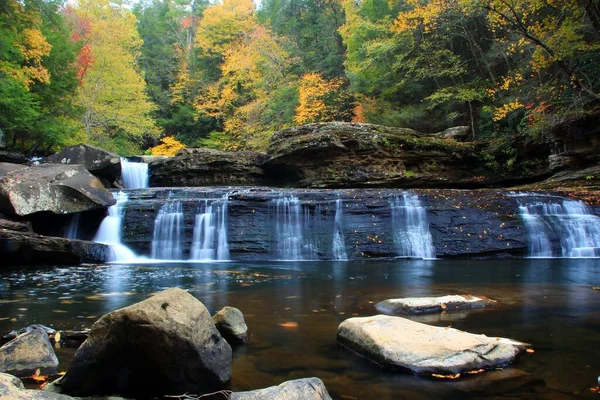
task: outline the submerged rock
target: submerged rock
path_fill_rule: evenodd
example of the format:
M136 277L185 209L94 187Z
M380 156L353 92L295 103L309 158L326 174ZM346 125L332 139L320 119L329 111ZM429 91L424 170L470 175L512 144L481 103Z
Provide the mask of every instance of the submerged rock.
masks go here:
M65 164L70 165L77 164L82 165L90 172L100 178L103 178L111 184L121 177L121 171L120 156L97 147L83 144L73 146L64 148L59 152L46 158L45 162Z
M504 338L489 337L461 331L456 329L430 326L399 317L379 315L371 317L350 318L340 324L337 338L340 343L384 367L406 369L418 374L430 374L453 375L475 370L492 368L510 364L519 353L527 348L528 344Z
M320 379L314 377L310 378L298 379L284 382L280 385L252 391L232 393L229 400L331 400L326 388Z
M267 158L266 154L253 152L228 152L202 148L191 148L181 150L176 156L154 161L149 165L150 177L150 185L154 187L173 187L196 186L227 185L265 185L267 181L262 165Z
M434 297L408 298L389 299L379 302L375 306L378 311L387 314L410 314L433 313L444 311L472 309L477 308L482 308L494 304L494 301L483 297L460 295L446 295L448 296Z
M0 255L4 265L74 265L84 263L103 263L109 260L112 251L108 245L87 241L45 236L32 233L5 231L0 230Z
M13 215L25 216L39 212L50 212L56 214L64 214L80 212L107 207L115 204L115 199L96 177L92 175L83 167L79 165L67 165L46 164L38 166L26 168L10 172L0 179L0 211Z
M70 400L74 398L69 396L37 390L26 390L21 380L11 374L0 373L0 398L4 399L19 400Z
M138 397L157 396L165 394L201 393L218 390L231 378L232 349L215 328L210 315L202 303L184 290L173 288L164 291L144 301L105 315L93 325L88 338L77 351L68 372L56 385L63 393L76 396L103 395L120 395Z
M21 377L33 375L39 369L41 375L50 375L58 373L58 360L51 344L45 331L36 327L30 327L25 333L21 334L11 341L0 347L0 371Z
M216 327L224 338L231 344L245 343L248 339L248 328L245 322L242 312L237 308L226 306L212 317Z

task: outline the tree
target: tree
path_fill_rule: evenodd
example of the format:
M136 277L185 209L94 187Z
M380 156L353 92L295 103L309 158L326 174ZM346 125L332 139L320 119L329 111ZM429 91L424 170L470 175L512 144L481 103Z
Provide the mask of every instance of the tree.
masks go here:
M347 94L344 90L344 84L342 80L338 78L327 80L317 73L309 73L302 76L299 87L299 103L296 112L295 121L298 125L316 122L325 122L338 120L345 121L351 120L353 116L353 110L345 107L349 103Z

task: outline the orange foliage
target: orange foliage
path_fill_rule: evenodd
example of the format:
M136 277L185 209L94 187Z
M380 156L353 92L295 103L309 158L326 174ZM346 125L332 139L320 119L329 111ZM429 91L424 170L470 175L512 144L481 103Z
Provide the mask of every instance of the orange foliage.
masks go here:
M149 149L152 156L173 156L175 155L186 146L173 137L169 135L161 140L162 143L156 146Z
M299 104L296 110L295 121L298 125L316 122L326 122L338 119L351 119L341 110L341 106L348 102L348 95L342 90L343 82L341 78L336 78L329 80L324 79L319 73L308 73L303 75L299 84Z

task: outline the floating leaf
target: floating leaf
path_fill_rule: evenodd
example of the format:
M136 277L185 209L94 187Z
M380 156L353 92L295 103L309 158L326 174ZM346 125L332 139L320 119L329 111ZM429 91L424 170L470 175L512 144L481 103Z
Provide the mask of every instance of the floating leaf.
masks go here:
M532 349L527 349L526 352L529 353L533 353L536 352Z
M440 379L458 379L461 375L462 374L458 373L454 375L432 374L432 377Z
M67 313L67 311L63 310L55 309L51 310L55 313Z
M61 334L60 332L56 332L54 336L54 340L56 343L60 342L61 338Z
M296 322L291 321L287 321L279 324L278 325L286 329L297 329L298 327L298 323Z

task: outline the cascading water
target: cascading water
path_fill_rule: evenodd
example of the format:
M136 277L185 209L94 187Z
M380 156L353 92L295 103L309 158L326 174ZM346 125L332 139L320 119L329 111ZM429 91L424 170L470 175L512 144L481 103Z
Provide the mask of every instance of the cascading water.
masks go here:
M343 231L343 203L341 199L336 199L336 209L333 229L332 250L333 258L337 260L347 260L347 255L345 247L345 243Z
M117 202L108 209L108 215L103 219L93 241L109 245L112 249L114 258L110 261L129 261L137 259L136 254L122 243L121 233L122 229L122 221L125 208L128 198L124 192L112 193Z
M433 244L426 213L417 195L409 193L404 193L402 197L394 196L391 201L392 217L392 225L394 233L394 237L399 257L410 257L428 259L435 258L435 251Z
M292 196L280 198L275 200L275 236L274 240L278 259L283 260L304 260L302 250L304 246L302 208L298 198Z
M229 248L227 238L227 222L228 194L220 200L205 200L201 211L196 215L190 259L195 260L209 261L218 260L220 261L229 259Z
M184 216L181 201L173 200L175 201L169 201L162 206L155 221L153 238L152 243L152 258L163 260L183 260L182 238L182 234L184 222Z
M63 237L70 239L77 239L78 235L80 218L81 214L79 213L75 213L72 217L70 222L65 231L65 236Z
M549 258L553 257L574 258L589 258L600 257L600 218L594 215L584 201L564 200L559 203L538 201L528 204L519 204L520 214L528 231L529 249L529 256L535 258ZM560 248L553 249L551 238L556 236L560 241Z
M140 162L129 162L126 158L121 158L121 173L122 179L125 189L141 189L149 187L148 164Z

